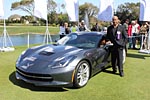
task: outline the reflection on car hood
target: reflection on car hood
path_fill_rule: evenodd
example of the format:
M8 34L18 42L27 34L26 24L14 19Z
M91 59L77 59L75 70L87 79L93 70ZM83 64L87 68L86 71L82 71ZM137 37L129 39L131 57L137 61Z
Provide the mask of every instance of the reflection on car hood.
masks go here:
M46 46L37 50L36 52L28 56L30 57L34 57L32 58L46 61L51 61L59 57L69 55L74 55L80 51L84 50L82 49L81 49L71 46L66 46L60 45L56 46L52 45L47 45L49 46Z

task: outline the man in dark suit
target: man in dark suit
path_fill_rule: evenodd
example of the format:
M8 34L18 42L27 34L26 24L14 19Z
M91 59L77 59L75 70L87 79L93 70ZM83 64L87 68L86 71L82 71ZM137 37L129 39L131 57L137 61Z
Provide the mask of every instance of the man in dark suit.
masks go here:
M113 24L114 25L109 26L107 30L107 34L106 39L107 37L107 43L113 43L113 45L111 49L111 53L112 61L111 60L113 72L116 73L117 71L117 67L115 66L118 66L120 76L122 77L124 76L123 67L123 50L125 47L127 40L127 35L125 29L122 25L119 25L119 20L117 16L115 16L112 18Z

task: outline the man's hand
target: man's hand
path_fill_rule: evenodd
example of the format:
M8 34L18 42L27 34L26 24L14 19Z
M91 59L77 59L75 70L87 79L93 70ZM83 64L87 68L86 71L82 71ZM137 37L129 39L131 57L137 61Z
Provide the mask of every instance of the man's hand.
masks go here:
M107 41L106 44L111 44L111 41Z

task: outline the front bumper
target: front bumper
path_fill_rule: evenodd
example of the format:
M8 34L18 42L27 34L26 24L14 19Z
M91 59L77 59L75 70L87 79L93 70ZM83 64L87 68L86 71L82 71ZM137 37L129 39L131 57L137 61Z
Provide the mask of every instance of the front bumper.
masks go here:
M74 85L72 84L73 82L71 81L73 81L72 77L74 73L74 70L66 71L59 73L54 73L49 75L51 76L46 77L42 75L38 74L38 77L37 75L32 73L30 74L29 74L18 69L16 71L16 77L18 80L22 80L28 83L34 84L36 86L41 86L56 87L66 87Z

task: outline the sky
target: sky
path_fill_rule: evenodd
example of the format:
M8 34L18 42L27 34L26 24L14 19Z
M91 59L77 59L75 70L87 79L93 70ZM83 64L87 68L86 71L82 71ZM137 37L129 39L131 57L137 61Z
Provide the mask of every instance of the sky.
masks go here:
M20 10L15 10L11 11L10 8L11 10L11 4L17 1L21 1L19 0L4 0L4 10L5 16L4 16L6 19L10 16L14 14L17 14L22 16L26 15L26 13ZM114 9L115 9L119 6L117 5L123 4L127 2L128 2L132 3L130 2L136 3L140 1L141 0L114 0ZM91 3L96 6L99 7L99 1L101 0L79 0L79 5L81 5L85 3L85 2L90 3ZM62 5L60 4L64 3L65 0L55 0L55 1L58 5Z

